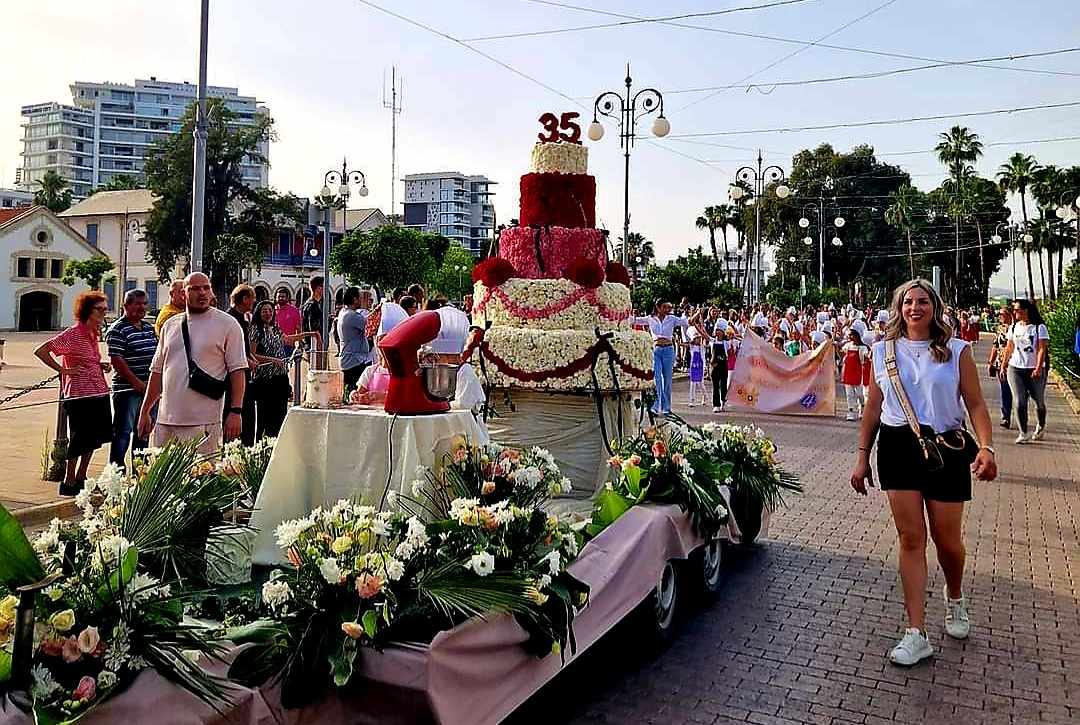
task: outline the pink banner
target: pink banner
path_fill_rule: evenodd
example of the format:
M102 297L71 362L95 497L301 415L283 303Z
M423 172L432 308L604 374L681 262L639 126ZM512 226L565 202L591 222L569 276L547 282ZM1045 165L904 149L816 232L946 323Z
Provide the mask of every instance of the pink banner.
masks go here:
M834 346L828 341L814 350L795 357L790 357L772 347L763 339L749 331L742 340L735 367L729 381L729 400L736 409L742 410L795 415L834 416L836 382Z

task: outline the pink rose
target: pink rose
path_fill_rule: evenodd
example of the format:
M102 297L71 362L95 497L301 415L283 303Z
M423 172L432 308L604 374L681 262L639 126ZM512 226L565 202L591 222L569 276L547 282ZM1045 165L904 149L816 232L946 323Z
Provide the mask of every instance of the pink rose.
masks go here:
M70 663L76 662L82 658L82 651L76 638L74 637L68 637L63 641L62 648L62 656L65 662Z
M361 598L366 599L374 597L381 591L382 585L382 581L380 577L365 572L356 577L356 588L358 593Z
M72 695L73 699L83 701L91 701L96 695L96 682L94 678L90 676L83 676L80 680Z
M621 467L622 461L620 457L616 455L609 458L608 462L611 467L617 469Z
M99 630L95 627L86 627L78 636L77 642L82 653L89 654L96 650L100 642Z
M652 453L654 457L659 458L663 458L667 453L667 448L664 442L660 440L655 440L652 445Z
M642 460L640 456L634 453L629 459L629 463L634 466L639 466Z
M358 622L343 622L341 625L342 632L352 639L357 640L363 636L364 632L363 628Z
M58 657L62 655L64 640L51 638L42 641L41 646L41 651L48 656Z

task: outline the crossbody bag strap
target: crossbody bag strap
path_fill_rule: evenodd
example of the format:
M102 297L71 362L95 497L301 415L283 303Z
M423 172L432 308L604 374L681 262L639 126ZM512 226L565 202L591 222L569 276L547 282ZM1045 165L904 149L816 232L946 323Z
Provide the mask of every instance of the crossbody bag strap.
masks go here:
M923 438L917 417L901 381L897 364L895 339L886 339L885 344L885 356L884 363L890 382L903 410L909 426L922 444Z
M189 373L196 368L192 356L187 314L184 313L181 323L181 328L185 349Z

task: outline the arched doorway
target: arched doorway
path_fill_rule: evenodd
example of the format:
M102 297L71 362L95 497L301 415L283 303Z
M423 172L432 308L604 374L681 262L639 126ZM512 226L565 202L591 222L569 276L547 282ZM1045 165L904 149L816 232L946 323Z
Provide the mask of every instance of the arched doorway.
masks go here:
M261 284L257 284L254 288L257 302L268 300L270 296L269 288Z
M59 300L55 294L44 291L32 291L23 294L20 298L18 328L19 332L36 332L56 329L58 304Z

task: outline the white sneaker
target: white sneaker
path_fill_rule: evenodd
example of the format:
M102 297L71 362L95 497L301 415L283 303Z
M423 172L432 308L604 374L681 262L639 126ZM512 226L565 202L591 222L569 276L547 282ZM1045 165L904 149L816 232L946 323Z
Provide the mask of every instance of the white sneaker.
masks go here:
M1031 443L1031 439L1025 434L1026 433L1020 432L1015 440L1016 445L1020 445Z
M895 664L908 667L912 666L933 655L934 651L925 635L915 628L907 628L901 641L889 652L889 660Z
M947 589L942 590L945 603L945 627L947 634L955 639L965 639L969 636L970 628L969 616L966 605L966 599L962 596L958 599L949 599Z
M846 420L849 421L855 421L856 419L854 412L849 411L846 416Z
M713 413L720 413L722 409L720 406L715 406L711 409Z
M1031 437L1031 441L1039 441L1043 439L1044 435L1044 428L1041 426L1037 426L1034 431Z

